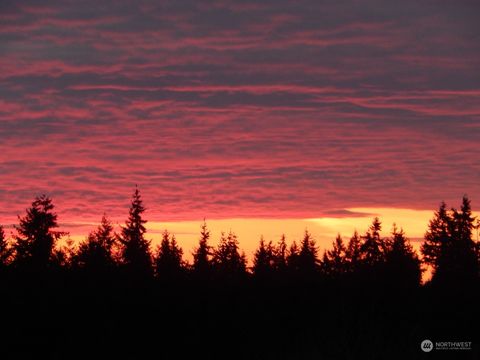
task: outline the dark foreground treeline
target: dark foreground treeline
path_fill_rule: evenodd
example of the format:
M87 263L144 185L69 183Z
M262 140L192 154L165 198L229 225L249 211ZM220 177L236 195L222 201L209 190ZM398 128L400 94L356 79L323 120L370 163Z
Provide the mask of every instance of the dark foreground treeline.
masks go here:
M345 243L339 235L331 248L320 256L315 242L307 230L300 244L294 242L288 247L284 236L275 244L261 239L250 269L234 233L223 234L218 247L209 246L210 234L206 224L202 224L198 246L194 249L192 265L182 260L183 252L172 235L166 231L160 244L153 252L145 235L144 207L138 189L134 193L127 221L118 235L105 215L98 226L79 247L68 241L66 246L57 246L58 240L66 234L57 231L57 218L50 198L43 196L36 198L9 238L0 226L0 316L2 327L0 358L112 358L301 359L376 359L441 357L474 359L479 357L480 283L479 272L480 246L473 238L475 223L469 200L464 196L460 210L447 208L443 202L430 223L419 256L412 248L403 231L394 226L390 238L380 237L381 224L377 217L364 235L355 234ZM458 350L423 352L419 344L426 339L433 341L472 341L471 350ZM432 280L422 285L420 276L427 266L433 270Z

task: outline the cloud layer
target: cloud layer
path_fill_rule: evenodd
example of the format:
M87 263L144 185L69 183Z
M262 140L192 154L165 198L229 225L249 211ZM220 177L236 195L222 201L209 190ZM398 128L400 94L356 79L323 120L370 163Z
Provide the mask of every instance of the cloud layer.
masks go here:
M71 219L96 219L105 211L116 217L124 213L135 183L140 186L151 214L159 220L237 217L295 217L348 216L344 209L355 207L393 207L430 209L443 199L456 202L467 192L476 204L480 204L480 59L478 13L480 7L477 1L316 1L140 1L43 1L31 1L2 1L0 8L0 218L9 218L22 211L36 194L46 192L54 197L64 217Z

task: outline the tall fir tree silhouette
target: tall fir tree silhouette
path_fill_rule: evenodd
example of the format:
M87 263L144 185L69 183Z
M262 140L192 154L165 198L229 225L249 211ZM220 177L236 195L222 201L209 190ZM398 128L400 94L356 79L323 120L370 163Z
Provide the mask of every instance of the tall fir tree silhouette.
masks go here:
M234 277L243 276L246 272L246 260L244 252L241 255L239 248L239 242L236 234L231 231L226 235L222 232L220 241L214 252L213 263L218 275L222 277Z
M115 264L113 253L113 247L116 240L116 236L114 233L113 226L105 214L102 217L101 222L97 229L89 234L86 241L80 244L78 252L76 257L76 261L80 267L96 272L102 272L113 268Z
M361 252L362 243L361 238L356 230L352 236L349 240L346 250L345 254L349 272L354 272L358 270L361 263L362 257L362 250Z
M363 238L363 242L361 246L362 258L363 263L368 267L375 266L380 264L385 261L385 257L386 247L385 240L381 238L380 234L381 228L381 223L378 217L375 217L371 225Z
M392 230L391 237L386 255L386 259L385 270L387 279L394 286L405 288L406 287L416 287L420 285L422 272L421 267L421 263L415 251L405 235L403 229L398 229L395 223Z
M152 257L150 247L150 241L145 238L146 229L145 225L147 221L142 217L145 210L138 188L136 188L132 198L131 205L129 211L129 216L124 227L122 227L119 239L121 246L121 260L127 271L130 275L149 277L153 274L152 261Z
M253 261L253 266L252 270L254 275L258 278L265 278L273 275L275 263L275 255L274 248L271 241L266 244L265 243L263 236L262 236L259 242L259 245L254 254Z
M274 252L274 258L273 260L275 269L279 275L285 274L285 272L287 269L287 264L288 250L286 241L286 237L283 233L280 239L276 245L273 250Z
M323 271L328 275L335 276L341 275L347 272L348 266L347 261L346 248L342 238L340 234L338 234L334 242L331 250L326 250L323 255L322 266Z
M167 229L163 233L161 243L158 245L155 258L155 268L157 276L161 279L167 280L179 278L183 271L183 262L182 258L183 254L183 250L178 245L174 235L170 235Z
M428 230L425 234L423 243L421 247L421 252L423 256L423 261L428 265L432 266L435 272L440 265L441 268L441 263L448 246L448 242L450 241L450 222L451 220L447 211L447 207L445 202L441 202L439 209L435 213L433 218L429 222Z
M457 273L457 276L467 282L472 282L478 280L479 271L478 260L476 253L476 245L472 237L475 226L475 218L472 214L471 203L466 194L462 199L462 204L460 210L452 209L452 242L450 251L452 272Z
M480 229L480 218L477 217L474 228L476 231L476 240L474 241L475 245L475 250L478 262L479 262L480 265L480 241L479 237Z
M211 271L212 264L211 262L212 250L209 244L210 234L205 219L201 227L201 231L198 246L194 249L193 256L193 264L192 269L195 275L202 277L208 277Z
M15 227L17 234L14 238L16 242L14 246L15 252L15 265L25 268L37 270L46 269L51 262L53 251L57 240L67 233L54 230L58 228L57 215L54 211L54 206L51 199L44 194L35 198L30 207L26 211L25 217L19 217L19 225Z
M470 201L466 195L462 200L462 205L460 211L453 208L448 212L446 208L446 204L442 202L439 209L434 215L433 219L429 222L429 228L425 235L425 240L422 245L421 250L425 263L433 267L433 271L432 282L436 284L456 286L460 286L466 283L471 283L478 280L478 268L479 270L478 258L476 254L476 245L472 238L472 233L475 226L475 219L472 215Z
M295 240L291 243L291 244L288 250L288 252L286 258L287 268L290 273L294 273L298 271L299 269L299 261L300 251L297 244Z
M3 226L0 225L0 268L4 268L9 262L12 254L12 250L8 242L8 240L4 230Z
M298 269L302 274L307 275L311 275L317 271L319 263L318 256L318 250L315 241L309 231L305 230L304 236L301 242L300 249L298 255Z

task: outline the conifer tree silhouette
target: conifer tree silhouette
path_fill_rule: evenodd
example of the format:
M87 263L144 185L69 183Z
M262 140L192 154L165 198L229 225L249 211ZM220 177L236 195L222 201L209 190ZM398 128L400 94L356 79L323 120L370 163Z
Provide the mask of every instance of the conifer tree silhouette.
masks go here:
M286 238L284 234L283 233L278 243L274 246L273 253L274 257L273 258L273 264L275 269L279 275L284 275L287 268L287 263L288 251L287 247Z
M368 267L370 267L378 265L385 261L386 244L384 239L382 239L380 235L381 227L381 223L378 217L375 217L369 229L363 238L363 242L361 246L362 260L364 264Z
M183 254L183 250L178 245L174 235L170 235L167 229L163 233L161 243L157 247L155 259L155 267L156 273L159 278L168 280L176 278L181 275L183 268L182 269L183 262L182 258Z
M211 260L212 250L209 244L210 234L205 220L205 218L201 228L200 237L198 245L194 250L193 255L193 264L192 268L195 275L202 277L208 277L212 267Z
M422 272L421 269L421 263L417 255L412 246L405 236L403 229L399 230L394 223L391 235L392 237L389 243L388 250L386 256L386 262L385 267L387 279L395 286L404 287L415 287L420 285Z
M12 250L8 242L3 226L0 225L0 268L4 268L9 262L12 254Z
M213 263L218 273L222 278L223 276L230 277L236 277L244 275L246 271L246 259L244 254L239 252L239 242L235 233L231 231L226 236L224 232L222 232L220 241L214 252Z
M346 259L348 266L348 272L354 272L358 270L361 263L362 257L361 247L362 245L361 239L356 229L354 233L348 243L345 254Z
M150 241L145 238L146 229L145 227L146 221L142 216L145 210L138 188L136 188L132 198L131 205L128 218L125 225L121 230L121 234L118 238L121 244L121 260L128 273L135 276L140 276L149 277L153 274L152 261L152 257L150 247Z
M100 272L112 269L115 264L115 262L112 251L114 245L116 240L116 236L114 233L113 226L105 214L102 217L101 222L97 229L89 234L85 242L80 244L76 258L76 263L81 267L94 272Z
M436 284L455 286L460 286L467 283L471 283L478 280L478 272L479 266L476 254L476 245L472 238L475 219L472 215L470 201L466 195L462 200L462 205L460 211L453 208L449 211L446 210L446 204L442 202L438 211L434 213L434 218L430 221L428 230L425 235L425 240L421 248L424 262L433 267L433 273L432 282Z
M457 273L458 277L467 283L470 283L478 279L479 269L478 259L476 255L476 245L472 238L472 233L475 226L475 218L472 214L471 203L466 194L462 199L462 204L460 210L452 209L452 242L450 251L451 257L451 261L449 264L452 272Z
M334 242L331 250L326 250L324 253L322 263L322 268L325 273L329 275L337 276L343 274L347 271L347 263L346 248L344 244L343 240L340 234L338 234Z
M295 240L291 243L291 244L286 257L286 261L288 269L290 273L294 273L298 271L299 269L299 259L300 251L297 244Z
M26 211L25 217L19 217L19 225L15 227L17 234L14 238L16 242L14 246L15 252L15 264L26 269L39 270L47 268L52 259L52 255L56 242L66 233L53 230L58 227L57 219L57 215L54 211L54 206L51 199L44 194L35 198L30 207Z
M300 249L298 256L298 267L300 272L305 275L311 275L317 271L319 263L318 256L318 250L315 241L312 237L308 230L305 230L304 236L301 242Z
M476 222L474 228L476 231L476 240L474 240L475 246L475 253L476 251L477 260L479 263L480 265L480 241L479 237L480 227L480 218L477 217Z
M265 278L272 275L274 270L275 263L275 259L274 248L271 241L266 244L262 235L259 244L259 245L254 254L253 263L253 274L258 278Z
M423 256L423 262L433 267L434 271L435 271L442 261L443 253L445 253L450 239L450 235L449 233L451 220L447 211L446 204L447 203L443 202L440 205L439 210L435 212L433 219L430 220L428 229L424 237L424 242L421 247L421 251Z

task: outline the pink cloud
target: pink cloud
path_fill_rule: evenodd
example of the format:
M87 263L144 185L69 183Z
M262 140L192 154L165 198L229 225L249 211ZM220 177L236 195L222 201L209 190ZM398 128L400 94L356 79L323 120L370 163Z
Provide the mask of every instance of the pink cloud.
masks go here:
M184 8L169 2L161 12L153 3L139 5L127 1L122 6L62 7L16 7L2 25L0 120L0 172L2 176L0 222L22 212L36 193L51 193L68 222L79 217L95 222L104 210L117 217L123 216L134 184L139 184L152 215L159 219L196 219L206 217L318 217L335 209L380 206L432 209L442 199L455 203L466 192L478 203L480 163L476 154L479 149L479 79L476 69L480 56L475 41L478 29L469 17L451 18L451 11L416 6L413 15L400 3L388 9L372 1L360 8L353 3L348 6L305 1L294 6L281 0L275 5L214 2L211 7L193 2Z

